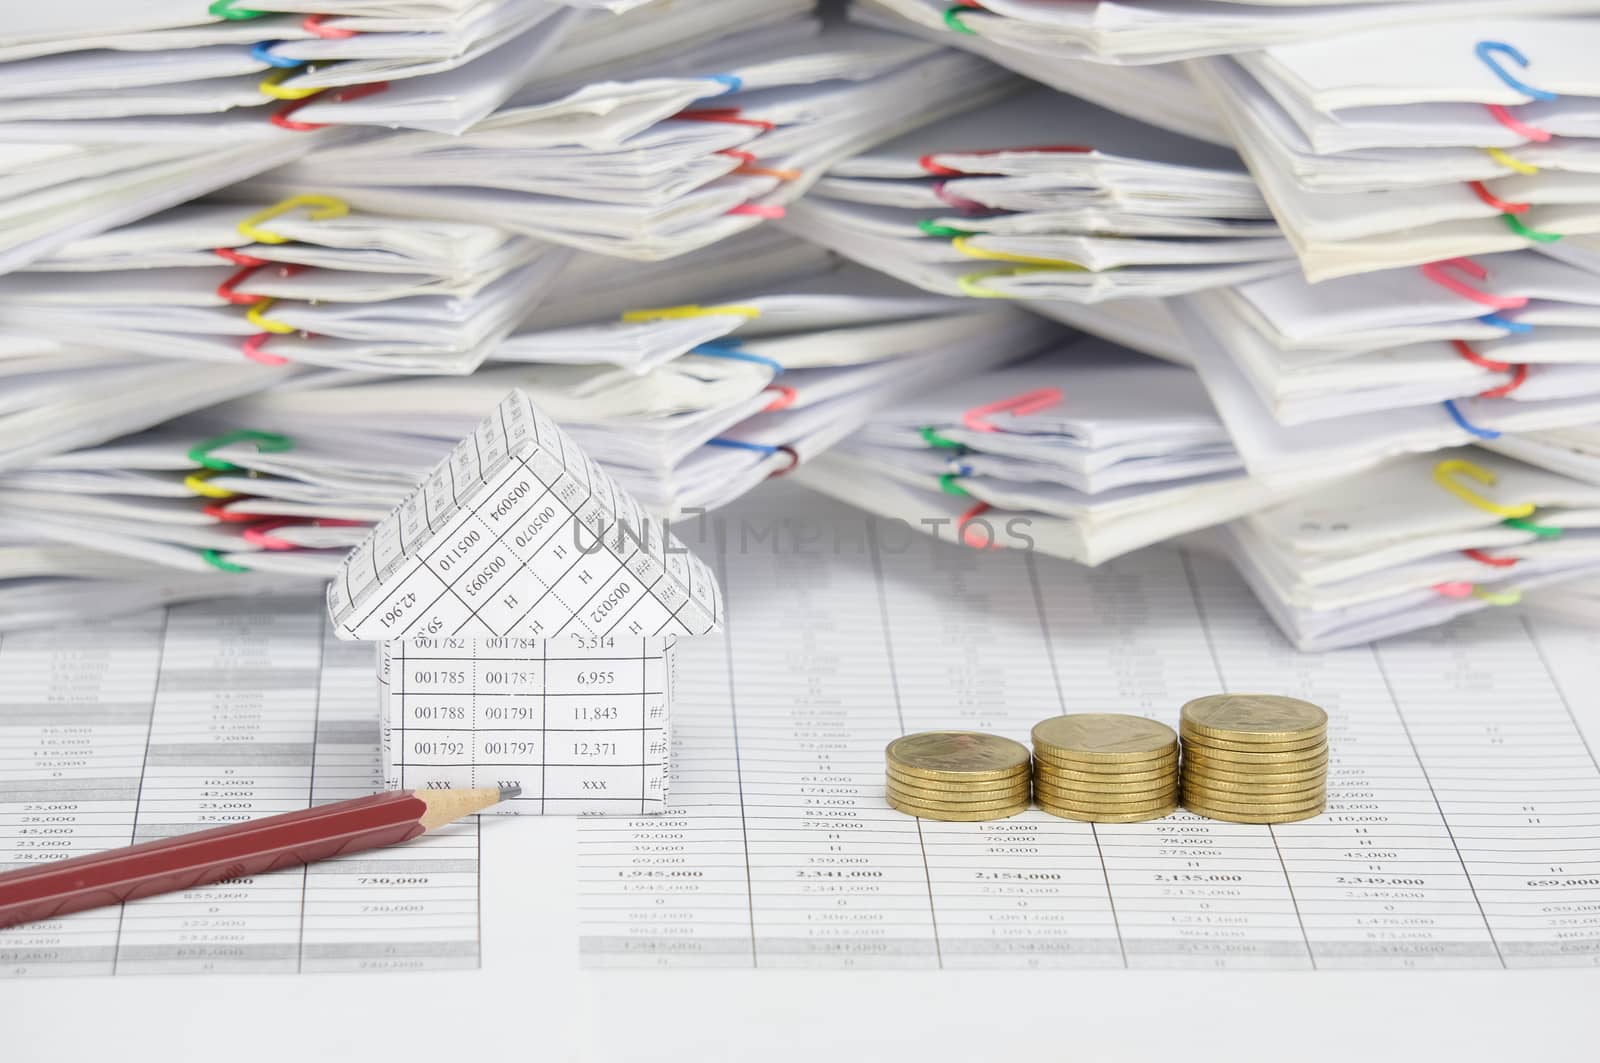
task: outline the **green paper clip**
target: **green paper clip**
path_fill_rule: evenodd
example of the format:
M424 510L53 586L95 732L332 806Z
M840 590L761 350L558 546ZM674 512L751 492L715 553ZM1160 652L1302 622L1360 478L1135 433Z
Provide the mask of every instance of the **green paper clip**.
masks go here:
M200 556L207 562L221 571L237 573L244 573L252 571L248 567L236 564L226 560L215 549L204 549L200 551Z
M964 449L963 445L939 435L934 426L924 426L919 429L919 433L925 442L931 447L958 450Z
M1549 243L1561 240L1563 234L1554 233L1531 229L1512 213L1502 213L1501 219L1511 231L1525 238L1543 243Z
M268 16L271 12L237 8L233 6L239 0L215 0L206 8L210 14L227 20L236 21L252 20Z
M960 21L960 16L969 9L958 5L946 9L943 13L943 19L946 25L953 31L969 35L977 35L975 31Z
M971 232L939 224L933 219L922 219L917 224L918 229L926 235L944 238L952 238L975 235Z
M291 439L279 434L247 429L239 429L201 441L189 449L187 456L191 461L204 468L219 471L241 471L242 467L233 463L209 456L212 450L235 442L252 441L257 443L258 452L282 452L292 450L294 445Z
M1559 538L1563 532L1563 528L1540 525L1528 520L1519 518L1510 518L1501 521L1502 525L1529 532L1541 538L1552 539Z
M946 493L962 497L972 497L968 491L955 482L958 476L953 472L939 475L940 488Z

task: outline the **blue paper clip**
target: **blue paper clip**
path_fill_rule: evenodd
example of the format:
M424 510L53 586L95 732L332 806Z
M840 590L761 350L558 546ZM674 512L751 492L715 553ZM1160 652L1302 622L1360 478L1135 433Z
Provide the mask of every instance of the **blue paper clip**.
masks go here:
M739 349L736 343L732 344L705 344L691 349L689 353L702 356L732 360L736 360L765 365L772 369L775 377L784 373L784 367L777 361Z
M252 45L249 51L252 58L275 67L286 68L291 68L303 65L303 60L275 56L270 51L271 47L283 41L277 40L265 40Z
M1502 67L1494 57L1495 53L1507 56L1519 66L1525 68L1529 65L1528 60L1518 49L1507 43L1495 41L1479 41L1475 48L1475 54L1505 84L1533 100L1548 101L1557 99L1559 95L1526 84Z
M1470 423L1459 410L1453 400L1444 400L1443 405L1457 425L1474 436L1482 439L1491 440L1499 438L1502 433L1498 431L1479 427Z

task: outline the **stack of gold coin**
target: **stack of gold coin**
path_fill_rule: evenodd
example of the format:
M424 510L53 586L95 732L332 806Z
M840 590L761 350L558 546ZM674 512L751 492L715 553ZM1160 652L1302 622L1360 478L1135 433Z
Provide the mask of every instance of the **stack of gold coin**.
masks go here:
M1328 757L1327 714L1318 706L1295 698L1258 694L1221 694L1198 698L1182 706L1180 727L1183 743L1182 796L1184 807L1207 818L1245 823L1281 823L1310 818L1325 810Z
M1176 810L1179 788L1179 747L1177 734L1163 724L1142 717L1117 714L1073 714L1046 719L1033 728L1035 802L1052 815L1093 822L1131 822L1162 817Z
M1013 816L1029 808L1029 751L1020 743L993 734L953 731L919 733L897 738L886 747L887 774L885 795L890 806L909 815L944 821L978 821Z

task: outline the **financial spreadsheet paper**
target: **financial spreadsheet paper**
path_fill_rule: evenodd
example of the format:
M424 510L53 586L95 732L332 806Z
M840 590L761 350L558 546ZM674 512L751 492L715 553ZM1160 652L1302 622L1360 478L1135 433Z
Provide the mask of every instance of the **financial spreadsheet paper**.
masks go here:
M852 969L1059 968L1479 968L1600 966L1600 773L1585 737L1600 729L1600 633L1503 609L1372 647L1309 656L1290 650L1226 563L1196 552L1144 551L1093 570L1012 551L975 555L794 491L773 491L682 537L718 571L728 602L726 631L681 645L671 804L663 817L469 819L412 844L0 932L0 975L209 973L228 977L185 981L198 1007L237 982L265 1001L324 971L402 971L477 1000L479 1016L517 1015L528 984L545 1000L568 999L575 968L601 983L668 967ZM0 639L0 867L83 852L373 791L381 784L371 648L335 640L316 601L259 601L178 606L142 616ZM1271 691L1314 700L1330 711L1330 810L1310 822L1270 827L1221 824L1181 813L1152 823L1091 826L1032 812L994 823L937 823L906 818L882 804L882 746L905 731L956 726L1026 738L1036 720L1064 711L1137 711L1174 723L1183 700L1222 689ZM28 993L29 1006L78 1007L84 988L62 996ZM936 991L920 981L906 990L920 1002Z

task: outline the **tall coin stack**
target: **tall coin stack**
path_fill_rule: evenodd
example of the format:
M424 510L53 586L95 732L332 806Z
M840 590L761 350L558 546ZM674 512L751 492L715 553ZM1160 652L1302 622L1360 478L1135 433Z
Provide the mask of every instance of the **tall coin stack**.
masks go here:
M1182 796L1184 807L1207 818L1244 823L1281 823L1310 818L1325 810L1328 760L1327 714L1315 704L1288 697L1258 694L1217 694L1190 701L1181 709L1180 728L1183 741Z
M1176 810L1179 792L1179 746L1177 734L1163 724L1137 716L1114 714L1073 714L1046 719L1033 728L1035 801L1042 810L1061 817L1100 823L1129 822L1159 818Z
M890 806L909 815L944 821L975 821L999 819L1015 815L1029 808L1029 750L1019 743L993 734L942 730L899 737L886 746L886 797Z

